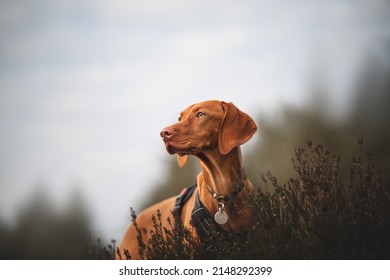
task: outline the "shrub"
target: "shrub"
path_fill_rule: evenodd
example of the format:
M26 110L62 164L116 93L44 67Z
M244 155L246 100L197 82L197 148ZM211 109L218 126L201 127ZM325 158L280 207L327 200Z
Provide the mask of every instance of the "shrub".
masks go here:
M153 219L154 228L150 242L153 246L147 246L139 237L138 242L141 255L146 259L324 259L388 259L390 255L390 192L389 183L382 181L379 172L374 168L370 154L363 156L362 141L359 139L357 152L352 160L352 166L348 183L342 182L339 175L340 157L333 155L321 145L315 145L308 140L308 147L296 149L292 163L297 175L282 185L269 171L263 177L263 185L258 187L250 202L254 213L254 217L245 239L237 235L219 238L213 247L206 250L196 241L192 239L188 229L182 227L177 233L173 230L172 221L169 221L170 228L163 228L159 212ZM140 237L142 233L135 222L136 214L132 210L132 217ZM121 257L131 258L127 253Z

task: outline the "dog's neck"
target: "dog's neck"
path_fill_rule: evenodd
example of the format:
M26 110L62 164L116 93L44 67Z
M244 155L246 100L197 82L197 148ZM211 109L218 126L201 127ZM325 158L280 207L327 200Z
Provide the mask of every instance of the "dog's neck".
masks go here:
M225 210L228 213L231 226L234 219L237 219L239 214L236 210L244 208L242 204L251 190L251 183L247 184L245 172L242 165L241 152L240 147L235 147L226 155L222 155L216 150L211 150L198 155L202 172L199 174L198 179L199 191L200 199L213 216L218 210L218 202L210 195L210 190L214 193L220 196L227 196L233 194L241 185L245 184L242 190L233 197L228 203Z
M236 147L226 155L223 155L218 152L212 151L205 152L198 156L200 160L200 165L204 181L207 185L210 190L219 195L225 196L234 191L233 188L243 183L243 171L240 147Z

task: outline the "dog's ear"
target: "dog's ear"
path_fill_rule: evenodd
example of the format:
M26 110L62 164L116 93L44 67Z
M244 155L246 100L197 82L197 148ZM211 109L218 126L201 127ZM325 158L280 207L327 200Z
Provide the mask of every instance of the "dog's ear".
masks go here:
M252 118L245 113L240 111L233 103L229 103L221 102L222 107L224 111L224 117L221 126L220 126L218 143L220 152L225 155L229 153L233 148L243 144L252 138L257 129L256 125Z
M180 168L181 168L187 163L188 157L187 155L182 155L184 156L177 155L177 160Z

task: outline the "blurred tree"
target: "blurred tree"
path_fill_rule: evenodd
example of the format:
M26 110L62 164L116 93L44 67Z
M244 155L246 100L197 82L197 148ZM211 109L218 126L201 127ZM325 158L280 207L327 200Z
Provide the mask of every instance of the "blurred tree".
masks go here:
M11 236L11 232L9 228L7 227L5 222L1 220L0 221L0 259L7 259L7 255L8 255L12 252L11 249L12 249L10 240Z
M69 202L69 207L62 212L51 204L45 188L39 187L24 207L20 210L15 228L9 228L4 224L0 226L0 259L84 259L90 257L89 249L91 242L91 232L89 218L83 206L84 204L80 193L74 193Z
M278 119L263 118L259 121L261 129L261 135L257 143L244 159L248 174L254 184L258 186L262 180L262 174L269 170L279 181L284 182L295 174L291 161L294 154L294 149L305 146L308 140L318 143L322 143L328 147L330 147L337 153L347 153L345 147L351 144L347 140L346 132L340 125L329 120L321 111L316 109L316 103L313 107L306 109L299 109L285 106ZM353 154L352 148L347 154L348 156Z
M328 115L333 112L327 108L330 103L327 98L329 93L326 81L322 73L322 68L318 67L319 74L313 74L311 83L309 88L312 99L307 108L301 109L285 106L278 119L263 118L259 121L261 129L261 136L253 151L249 153L247 168L249 174L257 184L260 180L262 172L269 170L280 180L285 181L294 175L290 159L295 148L305 146L308 140L325 145L337 155L342 155L340 170L342 181L348 180L349 174L349 160L353 154L356 147L352 143L356 143L357 139L364 138L364 149L372 154L376 165L383 172L385 179L390 173L389 157L390 153L390 133L389 129L390 115L390 47L382 54L377 52L366 55L366 60L360 72L360 76L356 81L353 95L355 99L351 100L350 110L345 119L336 120Z
M350 117L347 123L347 127L356 134L362 135L365 139L365 147L373 156L377 165L379 166L384 176L389 176L390 172L389 155L390 157L390 64L390 46L388 45L385 52L381 55L374 53L370 53L366 58L365 67L361 70L356 87L356 99L352 106Z

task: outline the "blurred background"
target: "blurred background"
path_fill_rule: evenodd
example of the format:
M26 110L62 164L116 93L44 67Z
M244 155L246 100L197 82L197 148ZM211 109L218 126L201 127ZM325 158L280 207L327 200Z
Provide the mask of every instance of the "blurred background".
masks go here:
M189 105L208 99L218 99L231 102L255 119L260 129L254 138L243 146L244 158L249 175L256 184L261 184L261 173L269 170L282 181L294 175L291 160L295 147L305 147L308 140L326 145L333 153L342 155L342 172L348 177L350 157L356 150L357 138L364 137L364 149L371 152L375 162L387 179L389 173L390 43L390 2L386 0L266 1L195 1L71 0L63 1L35 0L0 0L0 244L1 258L83 258L82 242L99 238L104 242L119 241L130 221L129 206L138 212L155 201L175 194L195 180L196 162L193 158L185 169L179 170L175 158L166 152L159 135L162 128L175 122L180 112Z

